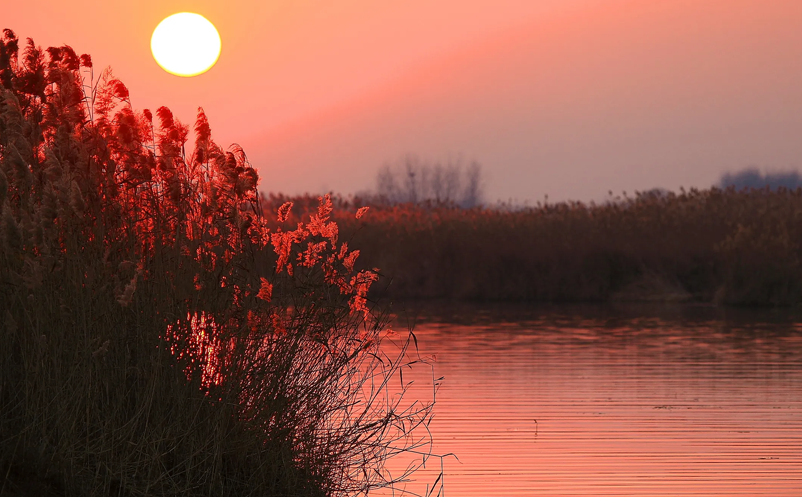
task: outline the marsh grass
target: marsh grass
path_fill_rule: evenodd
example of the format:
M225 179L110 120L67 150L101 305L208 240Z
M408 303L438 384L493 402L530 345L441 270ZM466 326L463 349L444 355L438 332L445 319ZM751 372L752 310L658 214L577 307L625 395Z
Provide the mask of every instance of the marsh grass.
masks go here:
M153 496L319 496L359 494L394 483L382 469L389 456L430 447L427 426L433 403L404 400L400 369L422 361L411 347L413 336L401 334L394 354L387 346L388 320L366 296L378 276L375 269L355 269L358 253L339 241L338 225L330 219L332 205L328 196L316 199L316 208L299 222L287 222L293 207L288 203L265 215L256 191L258 176L238 146L225 151L213 142L208 121L200 108L194 130L194 152L184 152L190 131L166 109L133 111L126 86L107 69L96 79L91 59L65 46L40 50L30 39L22 50L15 34L5 29L0 46L0 344L0 495Z
M687 301L737 305L797 305L802 299L802 271L799 264L802 251L802 190L713 188L705 190L690 189L674 193L643 192L616 198L601 204L574 202L548 203L526 208L503 206L467 209L445 204L382 204L379 199L335 198L333 216L339 223L344 237L355 236L364 252L358 267L379 266L390 285L383 287L386 295L396 298L482 301L561 302L603 302L616 300ZM264 207L291 200L299 206L298 215L313 207L314 197L290 198L276 194L263 196ZM368 202L371 214L358 221L348 212Z

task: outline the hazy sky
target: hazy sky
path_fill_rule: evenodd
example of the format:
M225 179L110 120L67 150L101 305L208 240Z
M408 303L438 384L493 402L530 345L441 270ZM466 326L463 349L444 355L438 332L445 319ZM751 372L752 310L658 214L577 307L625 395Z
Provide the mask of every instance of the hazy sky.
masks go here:
M215 139L223 146L239 142L262 175L261 189L289 193L332 191L349 194L372 187L378 167L409 152L436 161L460 155L483 164L487 198L533 202L548 194L551 199L603 199L609 191L710 186L724 172L752 166L771 171L802 168L802 0L284 0L144 1L94 0L1 2L0 25L43 46L69 44L79 53L90 53L98 69L109 65L130 90L135 109L169 106L184 123L192 124L199 105L208 113ZM224 48L215 68L196 78L180 78L166 73L153 61L149 46L151 32L164 17L179 11L200 12L218 27Z

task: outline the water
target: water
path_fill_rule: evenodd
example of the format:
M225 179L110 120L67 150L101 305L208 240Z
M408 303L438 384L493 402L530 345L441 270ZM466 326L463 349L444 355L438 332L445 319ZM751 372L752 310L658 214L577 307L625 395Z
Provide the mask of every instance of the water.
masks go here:
M460 459L446 457L444 496L639 496L721 495L802 496L802 319L773 313L723 311L710 308L570 308L528 311L517 308L482 310L462 308L449 315L428 310L414 328L423 354L435 354L434 375L445 377L436 397L435 418L431 425L435 453L454 453ZM419 482L407 485L407 490L425 494L424 481L433 482L433 473L419 473ZM430 372L416 379L421 387L432 384ZM439 461L427 465L437 473Z

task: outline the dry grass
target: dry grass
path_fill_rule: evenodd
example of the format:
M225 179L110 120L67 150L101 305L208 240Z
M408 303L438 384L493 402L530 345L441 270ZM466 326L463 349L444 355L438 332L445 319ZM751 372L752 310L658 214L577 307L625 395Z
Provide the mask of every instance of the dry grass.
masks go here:
M371 214L359 221L346 214L368 200L335 198L334 219L338 220L344 237L354 237L364 251L363 267L379 266L391 282L384 292L394 298L547 302L602 302L612 300L686 300L736 305L794 305L802 299L802 272L799 267L802 244L802 190L742 190L714 188L663 194L636 193L634 197L619 197L605 204L559 203L520 209L497 207L465 210L446 205L384 205L371 200ZM262 198L266 207L289 199L276 194ZM312 197L292 199L298 205L311 208Z
M30 41L20 52L16 36L6 29L0 47L0 247L0 495L160 496L322 496L360 493L388 484L382 469L387 458L406 449L419 451L428 441L425 427L433 404L404 401L393 379L405 363L417 361L403 336L395 355L386 355L387 321L366 298L377 272L353 268L358 255L339 240L338 225L330 220L329 198L318 198L314 211L299 224L264 218L256 191L258 176L238 146L225 151L212 141L210 127L201 109L195 127L195 151L188 155L183 151L189 132L164 106L153 114L132 110L125 85L106 70L96 82L90 58L65 46L41 51ZM289 204L278 213L280 219L290 214Z

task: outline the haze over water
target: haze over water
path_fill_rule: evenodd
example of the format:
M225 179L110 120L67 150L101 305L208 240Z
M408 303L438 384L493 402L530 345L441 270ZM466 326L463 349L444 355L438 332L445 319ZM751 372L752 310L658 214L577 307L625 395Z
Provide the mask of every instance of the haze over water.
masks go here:
M430 315L415 329L422 351L436 352L435 375L445 377L438 394L432 429L435 453L455 453L460 459L445 458L445 495L471 496L658 496L701 495L798 496L802 491L802 346L802 322L766 314L742 313L734 318L714 309L625 310L568 308L541 312L511 308L513 312L467 314L456 323L449 317ZM438 461L434 460L434 473L421 473L421 481L435 481ZM426 385L426 373L415 379Z

